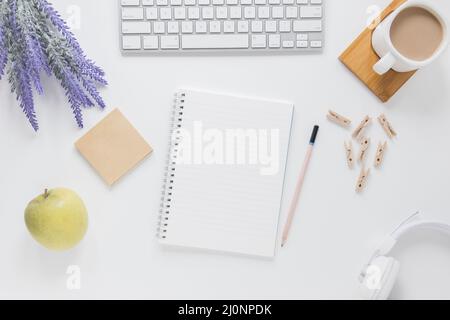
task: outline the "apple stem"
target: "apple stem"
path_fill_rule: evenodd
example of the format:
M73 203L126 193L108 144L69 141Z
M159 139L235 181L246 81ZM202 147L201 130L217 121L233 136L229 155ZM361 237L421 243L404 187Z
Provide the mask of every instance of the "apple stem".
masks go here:
M49 195L47 187L44 192L44 198L47 199Z

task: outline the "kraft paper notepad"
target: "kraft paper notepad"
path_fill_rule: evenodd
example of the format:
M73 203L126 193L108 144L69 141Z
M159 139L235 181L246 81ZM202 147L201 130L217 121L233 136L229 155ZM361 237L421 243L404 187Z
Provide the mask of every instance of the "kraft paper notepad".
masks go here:
M109 114L87 133L75 143L76 148L98 173L108 185L112 185L133 168L142 160L152 152L151 147L117 108Z
M168 163L159 220L158 237L161 244L265 257L274 257L277 239L278 225L293 112L294 106L289 103L259 99L255 99L188 90L181 90L176 96L173 112L172 137L169 148Z

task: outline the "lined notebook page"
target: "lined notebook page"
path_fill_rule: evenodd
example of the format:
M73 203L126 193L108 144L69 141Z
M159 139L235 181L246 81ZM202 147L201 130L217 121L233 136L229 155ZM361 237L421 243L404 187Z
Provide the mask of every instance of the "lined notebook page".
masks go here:
M173 166L173 177L169 177L173 189L167 190L163 205L167 211L164 232L161 243L268 257L274 257L280 208L293 111L293 105L281 102L249 99L194 91L183 91L183 109L177 109L176 116L184 133L189 133L192 138L189 145L184 135L180 147L183 151L183 161ZM237 142L233 147L227 134L234 134L240 130L246 130L247 137L257 137L257 144L250 138L246 139L245 150ZM272 156L262 157L262 153ZM221 143L228 147L220 148ZM234 155L228 151L234 150Z

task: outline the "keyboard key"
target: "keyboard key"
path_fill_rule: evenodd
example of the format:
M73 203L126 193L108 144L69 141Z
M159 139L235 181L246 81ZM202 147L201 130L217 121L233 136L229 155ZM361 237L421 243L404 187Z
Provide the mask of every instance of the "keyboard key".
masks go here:
M284 12L283 7L279 6L276 6L272 7L272 17L275 18L282 18L280 19L284 18Z
M170 0L170 4L173 6L181 6L182 4L182 0Z
M186 9L183 7L175 7L174 10L174 18L178 20L184 20L186 17Z
M280 48L281 40L281 36L278 34L273 34L269 35L269 47L272 48Z
M179 36L161 36L160 41L161 39L161 48L164 49L178 49L179 47Z
M165 26L164 22L163 22L157 21L159 22L154 22L153 27L153 32L156 34L161 34L165 33Z
M139 36L123 36L122 41L122 48L125 50L137 50L141 49L141 37Z
M143 8L133 8L129 7L131 8L122 8L122 19L125 20L140 20L144 19L144 12Z
M298 48L307 48L308 46L308 41L297 41L296 43Z
M230 7L230 18L233 19L240 19L242 16L242 12L241 7L234 6L236 7Z
M248 48L249 42L248 35L240 35L236 34L230 35L220 34L222 35L183 35L181 39L182 47L184 49L207 49L240 48Z
M193 22L191 21L182 21L181 24L182 33L193 33Z
M235 29L235 22L233 21L224 21L223 30L224 28L224 33L234 33Z
M269 20L271 21L266 21L265 24L265 31L268 32L276 32L277 30L277 22L274 20Z
M168 4L168 0L156 0L156 4L159 6L167 6Z
M304 41L308 40L308 34L297 34L297 40L300 41Z
M167 25L167 32L170 34L178 34L179 32L179 23L176 21L169 21Z
M227 7L216 7L216 18L219 19L227 19L228 15L228 12Z
M287 8L286 6L286 18L297 18L298 14L298 11L297 7L292 6L288 6Z
M280 32L290 32L291 30L291 21L285 20L281 20L279 23L279 28Z
M252 40L252 47L255 48L266 48L266 35L253 35L251 36Z
M300 17L303 18L321 18L322 16L322 7L320 6L301 6L300 9Z
M241 33L248 33L249 29L249 25L248 21L238 21L238 32Z
M207 25L206 21L196 21L195 24L195 29L196 33L206 33L207 31Z
M251 26L252 32L254 32L259 33L263 31L263 26L262 21L256 20L258 21L253 21L251 22Z
M220 21L211 21L210 24L210 32L213 33L220 33L221 31L221 25Z
M153 6L154 4L154 0L142 0L142 4L145 6Z
M143 39L143 46L145 50L155 50L159 48L158 43L158 36L144 36Z
M157 8L147 8L146 11L146 16L148 20L157 20L158 18L158 12Z
M296 20L298 21L294 21L293 26L294 31L297 32L321 32L322 30L322 21L320 20Z
M139 6L140 2L140 0L121 0L122 7L123 6Z
M143 33L141 34L151 33L151 23L149 22L123 22L122 25L122 33L127 34L136 34Z
M322 46L322 41L311 41L310 44L311 48L321 48Z
M190 6L194 6L196 4L196 0L184 0L185 5Z
M202 8L202 18L205 19L213 19L214 15L214 12L213 7L206 7Z
M200 18L200 9L197 7L192 7L188 8L188 18L192 20L196 20Z
M284 40L282 44L283 48L293 48L294 46L294 41L288 40Z
M252 19L256 17L256 12L255 7L245 7L244 10L244 18L248 19Z
M270 16L270 8L268 6L264 6L262 7L258 7L258 17L262 19L268 19Z
M160 9L160 19L164 20L168 20L172 19L172 12L171 8L165 7Z

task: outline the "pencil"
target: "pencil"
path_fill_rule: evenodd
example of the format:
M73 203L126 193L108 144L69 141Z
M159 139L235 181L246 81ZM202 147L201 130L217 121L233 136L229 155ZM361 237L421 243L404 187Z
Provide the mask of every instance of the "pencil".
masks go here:
M313 149L319 129L319 126L315 125L313 130L303 165L299 175L296 187L293 198L291 202L287 220L284 229L282 237L282 248L286 244L293 220L297 206L300 194L308 167L312 154Z

